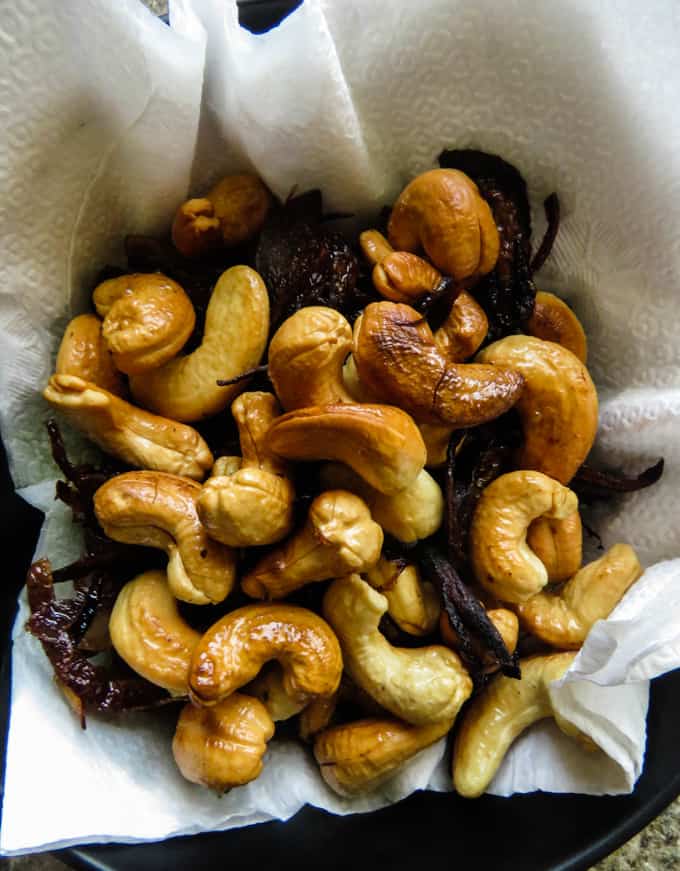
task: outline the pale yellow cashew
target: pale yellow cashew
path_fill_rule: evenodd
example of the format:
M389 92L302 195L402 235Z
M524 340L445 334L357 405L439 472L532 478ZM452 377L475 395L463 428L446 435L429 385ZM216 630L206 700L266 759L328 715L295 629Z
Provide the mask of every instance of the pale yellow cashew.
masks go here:
M388 613L401 629L409 634L420 636L427 635L433 631L437 625L441 610L440 596L431 583L422 580L416 565L402 565L381 557L376 566L365 571L365 578L372 587L384 595L388 602Z
M244 687L243 692L256 698L263 704L274 722L285 721L296 715L306 708L309 703L310 699L302 696L293 697L287 693L284 684L284 674L278 663L274 662L265 666L259 673L256 678Z

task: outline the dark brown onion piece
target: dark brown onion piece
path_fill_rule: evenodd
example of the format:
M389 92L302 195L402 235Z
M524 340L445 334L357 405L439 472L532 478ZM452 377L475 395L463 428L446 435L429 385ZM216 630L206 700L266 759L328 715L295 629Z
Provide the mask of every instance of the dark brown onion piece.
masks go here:
M560 219L560 205L557 193L553 192L545 200L543 205L547 223L546 231L539 247L531 262L530 268L532 274L541 269L551 252L559 229Z
M634 492L656 484L663 474L665 459L661 458L653 465L649 467L637 476L628 476L619 471L595 469L587 464L583 464L572 480L569 485L579 496L581 500L588 503L593 501L610 499L617 495Z

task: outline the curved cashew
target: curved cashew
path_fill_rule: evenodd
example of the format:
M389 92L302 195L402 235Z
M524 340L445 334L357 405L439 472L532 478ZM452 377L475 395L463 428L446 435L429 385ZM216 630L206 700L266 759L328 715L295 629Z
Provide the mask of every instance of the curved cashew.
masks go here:
M147 571L128 582L117 596L109 621L109 631L113 647L121 658L137 673L151 682L166 689L174 695L188 696L188 672L192 653L201 636L184 621L179 613L175 598L170 590L165 573L161 571Z
M362 252L370 264L374 266L381 263L386 257L394 252L394 248L382 233L374 229L370 229L361 233L359 237L359 242Z
M303 701L315 696L331 696L338 687L342 671L342 656L337 638L327 623L320 617L308 609L281 603L259 603L240 608L225 615L205 633L194 652L189 675L190 694L195 703L208 706L215 704L254 679L264 664L272 660L278 661L283 671L283 687L288 696Z
M273 394L262 392L243 393L233 402L231 410L238 426L243 459L236 467L224 473L225 457L204 484L197 502L198 515L211 537L231 547L243 547L272 544L289 534L293 524L294 487L286 474L285 464L268 451L264 442L266 432L281 410ZM232 464L236 458L229 458Z
M93 294L93 302L98 313L103 319L103 336L118 369L128 374L138 374L161 366L174 357L186 343L195 326L195 313L191 301L180 285L160 273L125 275L104 281L98 285Z
M502 608L494 608L487 610L488 617L498 631L509 653L513 653L517 646L519 634L519 622L516 614L509 610ZM445 644L455 650L459 650L460 644L459 636L453 628L446 612L442 610L439 623L440 633ZM473 649L487 668L496 670L497 666L487 651L472 638Z
M328 727L334 716L337 705L339 692L337 692L331 696L314 698L300 713L298 724L299 728L299 736L303 741L308 742L313 739L316 735Z
M199 484L188 479L158 472L141 471L122 474L110 479L97 490L94 497L95 514L105 533L114 540L132 544L139 544L164 550L168 556L167 572L170 589L177 598L195 604L217 603L223 601L232 589L235 576L235 557L230 550L210 539L201 524L196 509L196 501L201 488Z
M401 629L411 635L422 636L430 634L437 625L441 611L440 596L431 583L422 580L416 565L407 565L403 567L381 556L376 566L365 571L365 578L370 585L384 595L388 603L388 613Z
M452 276L456 281L473 280L490 272L496 264L500 244L498 232L489 206L481 196L475 183L461 171L447 169L434 169L419 175L408 184L396 201L391 213L388 228L388 238L394 249L418 253L423 249L428 258L442 273Z
M441 353L451 362L461 362L469 358L476 353L488 333L488 319L483 309L468 292L462 291L453 303L451 310L443 324L434 334L434 341Z
M317 736L314 743L314 754L324 781L338 794L348 797L371 791L394 776L402 765L420 751L431 745L450 730L452 723L446 720L429 725L413 726L394 719L382 719L374 718L349 723L328 729Z
M540 639L553 646L563 649L579 649L596 620L606 619L627 590L641 575L643 570L632 547L624 544L615 544L602 557L579 570L557 593L543 592L516 606L517 613L524 628Z
M524 439L516 462L520 467L542 472L565 484L569 482L589 453L595 438L598 420L598 401L595 387L586 368L571 352L559 345L529 336L512 335L493 343L476 356L478 361L506 367L523 374L526 384L516 406L522 423Z
M581 566L582 560L582 527L580 515L578 511L563 519L542 517L535 520L529 525L526 538L527 544L546 567L549 583L563 582L576 573Z
M587 360L587 340L582 325L570 307L558 297L550 293L539 291L536 295L534 310L527 324L527 332L532 336L559 344L571 351L584 365Z
M324 486L335 489L349 490L362 498L366 503L374 520L388 533L403 542L409 543L432 536L441 526L444 510L444 499L440 487L428 472L422 469L412 484L395 494L387 495L374 488L347 466L335 463L325 465L321 470L321 481Z
M257 778L263 769L262 760L266 751L266 744L274 735L274 723L262 704L255 698L238 693L234 693L219 704L209 708L199 708L189 703L182 709L173 740L172 749L176 763L182 774L187 780L223 792L233 787L245 784Z
M294 698L288 695L284 686L284 675L278 663L274 662L264 666L254 680L243 688L243 692L256 698L263 704L274 722L286 721L296 715L306 708L309 703L308 698Z
M569 517L577 510L577 497L572 491L542 473L529 471L517 471L502 475L485 488L479 500L472 520L470 532L470 559L478 582L492 594L505 602L522 603L541 590L548 582L548 573L545 566L527 545L526 536L529 523L541 516L558 519Z
M112 357L102 337L102 321L94 314L84 314L76 317L69 322L62 339L56 359L55 372L59 375L71 375L93 384L119 397L125 394L126 388L123 378L114 366Z
M446 463L448 447L452 434L456 431L455 427L446 426L435 424L420 423L419 430L425 444L427 453L426 467L431 468L438 468L442 466Z
M411 485L423 468L426 457L425 447L417 427L409 415L397 408L385 405L347 404L315 406L290 412L275 420L267 435L268 448L275 453L290 460L336 460L349 466L376 489L385 494L393 494Z
M190 477L201 481L214 461L206 441L193 428L142 410L98 386L71 375L52 375L42 396L66 417L70 423L106 452L133 466Z
M342 371L343 365L352 348L352 331L350 325L340 312L324 306L310 306L301 309L284 321L271 339L268 354L268 372L282 406L287 412L302 407L354 401L343 383Z
M500 675L496 676L483 693L476 698L465 711L455 742L453 760L453 785L460 795L471 798L480 796L490 784L511 744L528 727L539 720L553 716L562 731L573 737L577 737L577 730L570 724L555 715L550 695L550 684L562 677L573 661L576 653L560 653L552 655L531 658L520 661L521 681Z
M221 246L232 247L248 240L258 233L263 225L271 203L271 195L260 179L253 174L243 173L228 176L219 181L204 197L189 200L180 206L173 221L172 238L176 248L185 256L191 257L203 254Z
M353 353L359 376L369 389L413 415L420 422L464 427L476 425L492 420L513 406L522 392L524 380L520 374L507 367L451 363L438 349L428 325L419 313L409 306L388 302L367 305L359 324L355 328Z
M440 645L411 649L392 647L380 631L379 622L388 609L388 600L357 575L351 575L333 581L324 597L323 612L340 640L346 670L350 677L383 707L398 717L414 725L423 725L444 720L452 722L462 705L472 692L472 681L455 653Z
M280 599L308 583L338 577L352 571L363 571L378 562L383 542L383 534L379 525L372 520L370 511L364 502L353 494L339 489L321 493L311 504L305 526L282 546L263 557L251 571L242 578L241 587L245 593L255 598Z
M199 348L187 355L176 357L158 369L130 377L132 395L145 407L176 420L185 421L197 421L221 411L245 388L245 381L225 387L218 386L216 381L237 376L257 365L265 349L269 326L269 301L266 287L257 272L246 266L235 266L223 272L214 289L207 309L202 343Z
M425 260L412 253L404 251L395 251L384 258L381 263L375 265L372 272L372 278L375 289L385 298L394 302L409 303L416 301L426 294L435 291L442 281L441 273Z

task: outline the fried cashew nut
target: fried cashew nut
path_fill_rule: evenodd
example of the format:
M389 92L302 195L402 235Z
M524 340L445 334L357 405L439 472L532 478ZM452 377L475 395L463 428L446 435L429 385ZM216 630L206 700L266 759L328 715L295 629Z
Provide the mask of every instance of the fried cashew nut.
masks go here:
M582 563L582 548L583 538L580 514L577 510L571 515L563 519L541 517L531 523L528 529L526 539L529 547L543 563L547 571L549 583L564 582L578 571Z
M251 571L242 578L241 585L244 592L255 598L279 599L311 582L320 581L341 576L353 571L361 572L376 564L380 556L383 542L383 530L372 518L368 506L357 496L342 489L323 492L312 501L304 527L280 547L263 557Z
M515 607L522 626L532 634L548 644L561 649L579 649L595 622L607 618L629 588L641 575L643 570L634 551L629 545L615 544L602 557L579 570L558 592L542 592Z
M422 579L416 565L400 565L381 556L376 566L364 572L365 578L370 585L384 595L388 603L388 614L404 632L416 636L428 635L436 628L441 611L440 596L432 584Z
M223 601L232 589L235 577L235 557L231 550L211 540L200 522L196 508L196 501L201 489L199 484L188 479L158 472L142 471L125 473L110 479L96 491L94 499L95 514L105 533L116 541L147 546L164 550L168 557L167 573L170 590L178 599L195 604L217 603Z
M245 547L272 544L287 536L292 529L295 493L284 463L267 449L264 439L267 431L280 412L276 399L270 392L249 392L243 394L233 402L231 410L239 431L243 459L229 458L234 466L226 471L224 461L213 469L213 475L204 484L197 502L198 516L211 537L231 547Z
M269 299L264 283L257 272L246 266L233 266L221 275L212 293L206 314L203 338L200 346L190 354L177 356L161 367L145 373L131 376L130 385L133 396L145 407L175 420L188 422L197 421L223 410L247 386L245 381L226 386L218 386L217 381L240 375L258 364L266 347L269 325Z
M585 366L576 356L560 345L530 336L512 335L491 344L476 356L477 361L509 368L523 374L526 384L517 404L524 437L517 459L518 467L542 472L565 484L570 481L587 456L594 442L598 421L598 401L595 387Z
M561 519L571 516L577 509L578 501L575 493L542 473L529 471L517 471L502 475L490 484L482 493L473 516L470 532L470 558L477 580L490 593L505 602L521 603L542 590L548 582L548 570L527 544L526 537L529 524L538 517Z
M488 329L488 319L483 309L468 292L462 291L453 303L450 313L440 328L435 331L434 336L435 343L442 354L451 362L461 362L466 360L476 353L487 335Z
M243 692L256 698L263 704L274 722L286 721L296 715L306 708L309 703L307 698L294 698L288 695L284 686L284 677L282 669L275 661L264 666L254 680L242 688Z
M55 368L56 375L71 375L93 384L117 396L126 394L126 386L122 377L115 366L110 352L102 336L102 322L95 314L82 314L72 319L67 326L58 351Z
M472 691L472 681L457 655L447 647L436 645L412 649L393 647L379 631L379 622L388 609L388 599L355 574L334 581L324 596L323 612L340 640L346 671L352 679L384 708L408 723L419 726L445 720L451 723Z
M532 314L527 323L527 332L534 337L559 344L568 349L585 365L587 361L587 340L582 325L570 307L558 297L550 293L539 291L536 295L534 309Z
M148 571L128 582L117 596L109 621L109 631L113 647L121 658L137 673L151 682L164 688L174 695L188 696L188 672L192 653L201 636L184 621L178 611L176 600L170 589L165 573L161 571Z
M140 409L100 387L75 376L55 374L51 377L42 395L50 405L63 414L71 424L106 452L133 466L202 480L213 463L213 457L206 443L196 430L190 427Z

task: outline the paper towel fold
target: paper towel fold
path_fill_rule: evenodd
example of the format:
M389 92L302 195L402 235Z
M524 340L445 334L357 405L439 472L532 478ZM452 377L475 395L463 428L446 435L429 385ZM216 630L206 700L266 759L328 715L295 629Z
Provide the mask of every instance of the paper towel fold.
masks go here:
M502 154L527 177L538 232L542 197L557 189L565 218L553 256L538 283L567 297L583 321L590 340L590 366L602 395L599 449L634 471L664 454L668 465L661 484L592 514L606 545L629 540L650 567L607 620L596 624L568 675L552 689L556 706L602 748L590 755L547 722L525 733L511 749L489 791L501 795L536 790L618 793L630 791L643 765L649 679L680 664L680 559L680 406L679 320L676 315L680 266L680 199L675 155L680 151L680 127L675 110L680 49L676 41L680 12L670 0L647 14L630 0L616 5L580 0L538 6L525 0L428 0L424 3L310 0L267 35L253 36L238 27L235 5L216 0L180 0L172 4L170 30L134 1L83 0L77 6L25 0L2 17L5 135L0 162L0 420L15 481L26 498L49 512L36 553L66 562L77 547L69 517L52 499L54 471L39 422L46 414L38 395L51 367L64 323L83 306L99 266L118 258L124 233L163 231L188 188L197 192L223 172L252 166L281 197L294 186L323 188L328 207L367 215L393 198L406 178L429 167L442 147L471 145ZM114 722L92 716L83 734L55 686L41 646L22 630L28 610L24 599L14 630L13 685L1 849L12 854L90 841L141 841L290 817L306 802L340 814L372 810L422 788L449 789L443 741L422 752L376 794L353 800L339 799L324 785L307 750L292 742L272 742L261 778L221 799L181 779L170 754L173 713L140 714Z

